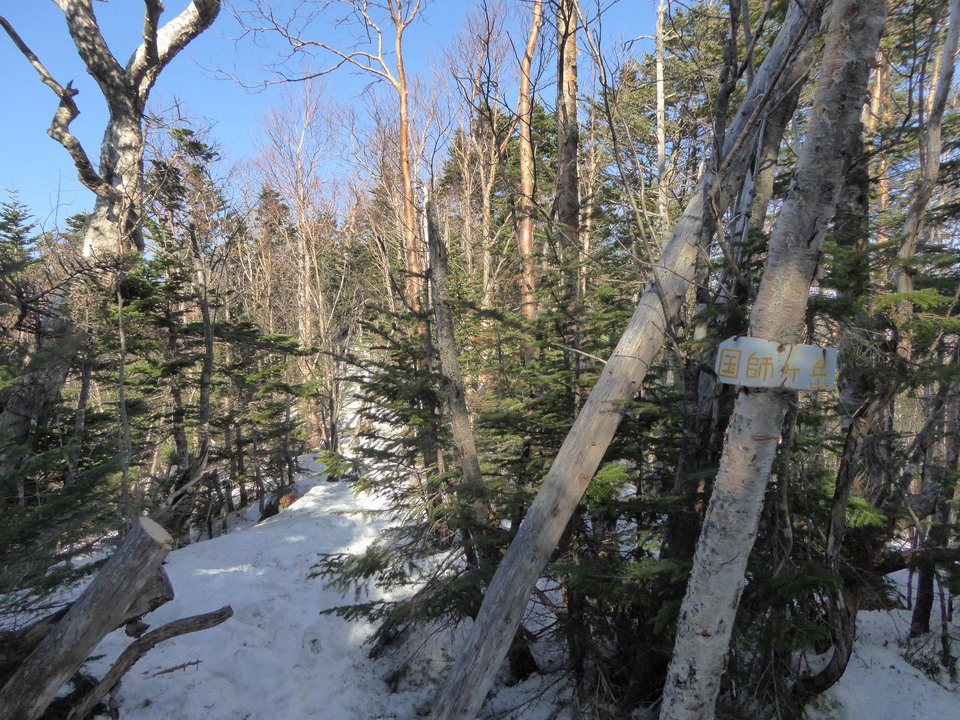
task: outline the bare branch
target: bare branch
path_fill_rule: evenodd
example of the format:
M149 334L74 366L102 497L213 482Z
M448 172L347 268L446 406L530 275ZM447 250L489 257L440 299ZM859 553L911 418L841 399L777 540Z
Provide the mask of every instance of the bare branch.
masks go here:
M162 0L145 0L146 8L144 20L143 38L144 42L145 55L147 63L153 65L158 62L157 34L159 25L159 20L163 10Z
M156 32L156 24L159 19L159 11L153 19L153 30L155 37L152 43L147 31L151 14L155 7L162 11L162 0L149 0L144 32L145 41L133 54L127 64L125 71L129 79L135 87L141 102L145 101L160 72L186 45L212 25L219 13L221 6L220 0L194 0L178 15Z
M95 170L88 156L79 141L69 130L69 125L79 114L79 110L73 98L78 92L69 82L65 88L52 76L39 59L24 42L6 19L0 16L0 23L17 47L38 73L41 81L53 90L61 100L47 133L50 137L60 143L68 152L73 160L81 182L97 195L106 199L119 200L120 194L106 182Z
M231 606L227 605L215 611L176 620L146 634L133 642L125 649L100 682L73 708L68 716L68 720L81 720L87 717L97 703L114 688L126 672L141 658L159 643L184 634L201 631L221 624L234 615Z
M123 70L111 52L101 32L91 4L91 0L54 0L63 12L67 21L69 31L79 54L87 69L103 90L105 97L109 98L123 92L125 81Z

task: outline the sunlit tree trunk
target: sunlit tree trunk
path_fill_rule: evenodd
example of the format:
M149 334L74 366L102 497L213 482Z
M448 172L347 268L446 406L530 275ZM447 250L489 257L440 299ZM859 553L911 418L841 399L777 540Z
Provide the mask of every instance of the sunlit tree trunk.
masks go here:
M579 21L578 0L561 0L557 7L558 61L557 102L557 143L558 149L557 168L556 219L561 240L562 253L566 261L573 262L575 266L568 269L571 274L577 272L579 252L580 210L578 157L579 148L577 42L577 28ZM575 279L571 277L571 287L575 289Z
M657 154L657 203L661 234L669 233L670 221L667 202L666 166L666 125L664 79L664 27L666 12L666 0L661 0L658 5L655 38L656 90L656 132Z
M778 390L741 391L735 407L717 477L694 558L693 570L679 616L677 637L661 708L661 720L704 720L712 718L744 579L747 559L752 549L789 394ZM810 284L815 273L826 227L832 216L846 169L847 157L859 132L870 67L874 60L886 15L884 0L838 0L831 9L827 42L809 124L788 195L773 230L761 285L751 316L750 331L753 336L783 343L799 342L798 329L803 327Z
M521 296L523 316L529 320L535 319L537 314L535 294L536 284L534 261L534 211L535 170L532 137L533 93L531 73L533 60L543 19L542 0L535 0L532 9L531 25L521 66L520 85L518 97L520 185L519 215L517 234L521 260Z
M163 7L160 0L147 0L143 30L144 41L133 53L125 66L121 66L107 45L95 16L91 0L54 0L63 12L78 54L98 84L108 106L109 118L101 146L99 166L95 168L69 126L79 113L74 98L78 92L69 85L62 87L19 39L4 20L4 27L40 74L41 78L60 98L60 106L47 133L65 147L74 161L81 182L96 194L97 200L84 234L84 255L116 254L131 248L142 249L141 227L143 203L142 169L145 146L142 125L143 115L149 94L161 71L183 47L212 24L220 9L220 0L195 0L179 15L161 28L159 22Z
M423 300L423 272L421 259L422 253L420 246L412 171L412 154L410 146L411 128L409 109L409 92L404 63L402 43L403 33L409 21L404 22L402 16L395 11L391 2L391 11L395 26L395 44L396 76L393 84L398 96L399 128L399 141L398 154L403 187L403 227L407 277L407 290L410 304L414 310L419 310Z

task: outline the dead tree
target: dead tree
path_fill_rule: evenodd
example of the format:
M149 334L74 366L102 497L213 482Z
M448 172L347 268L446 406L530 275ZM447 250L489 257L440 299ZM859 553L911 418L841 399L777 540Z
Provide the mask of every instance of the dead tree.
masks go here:
M173 592L162 566L163 560L172 548L172 538L160 525L145 517L140 517L101 571L58 623L53 627L0 691L0 716L9 720L33 720L42 714L60 689L72 676L106 635L172 599Z
M795 83L802 83L811 65L823 2L815 0L803 6L793 3L779 33L726 134L723 156L714 177L705 178L677 223L630 322L578 416L485 595L483 605L461 655L450 672L433 709L432 720L466 720L475 717L506 654L532 590L609 445L626 406L637 392L691 286L707 201L720 213L728 206L751 163L763 115L789 95ZM711 187L709 198L702 190Z

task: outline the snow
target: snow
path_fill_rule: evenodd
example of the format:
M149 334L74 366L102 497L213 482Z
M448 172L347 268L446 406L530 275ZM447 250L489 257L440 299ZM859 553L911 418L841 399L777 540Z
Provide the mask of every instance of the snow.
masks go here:
M809 714L810 720L960 720L960 688L942 672L938 683L907 660L907 656L923 654L937 662L940 643L939 634L940 616L936 602L930 625L936 629L927 637L909 640L911 612L907 610L865 611L858 612L857 637L849 664L840 681L816 702L816 709ZM955 654L960 641L955 622L950 629ZM903 571L894 577L904 593L907 573Z
M353 494L351 484L326 482L314 460L297 484L301 498L279 514L259 524L231 523L232 533L171 552L165 566L177 597L143 619L153 628L182 617L208 612L230 603L235 615L220 626L163 642L141 659L124 678L116 697L121 717L139 720L203 717L207 720L238 720L268 718L343 720L410 718L426 714L444 670L450 665L463 634L439 630L390 657L371 661L364 643L374 629L369 623L344 620L321 611L349 603L354 598L325 587L325 579L308 577L319 554L362 551L383 531L387 520L365 512L383 509L375 497ZM491 702L497 717L563 718L555 713L558 694L567 689L554 678L535 678L515 687L502 689ZM87 670L100 677L131 640L119 630L103 640Z
M844 675L836 686L826 693L827 699L833 701L840 711L825 717L834 720L897 720L960 719L960 696L936 683L904 659L904 644L909 630L909 611L882 612L871 611L862 614L858 619L858 642Z
M123 680L116 697L122 719L145 720L202 717L206 720L259 720L263 718L346 720L378 720L423 717L463 639L463 634L439 629L384 658L371 660L364 642L374 630L368 623L347 621L322 611L351 602L321 579L308 577L319 554L362 551L387 525L383 516L366 513L383 508L375 497L353 494L351 484L326 482L314 458L298 484L301 499L273 518L252 526L249 519L232 523L230 534L171 552L165 564L177 597L144 619L153 629L175 619L232 605L234 616L216 628L175 638L156 647L136 664ZM810 720L891 720L960 719L960 695L934 682L904 659L909 613L862 612L854 655L843 679L818 702ZM481 717L521 720L565 720L589 716L576 709L568 683L558 677L534 677L523 684L497 687ZM105 638L87 669L99 677L130 640L120 630Z

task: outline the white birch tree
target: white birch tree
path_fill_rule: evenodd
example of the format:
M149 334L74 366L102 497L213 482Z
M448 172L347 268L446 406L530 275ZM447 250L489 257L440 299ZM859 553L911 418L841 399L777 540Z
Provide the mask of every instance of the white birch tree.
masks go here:
M661 707L660 720L705 720L712 718L743 584L747 560L754 543L761 507L780 437L781 424L792 394L779 389L741 390L732 417L719 470L694 558L693 570L680 613L676 643ZM773 230L761 285L751 316L750 333L754 336L785 344L799 342L810 286L815 273L826 228L832 217L856 135L861 132L860 117L867 95L867 83L886 18L885 0L838 0L830 10L828 35L809 125L788 195Z
M177 16L160 27L160 19L164 9L161 0L146 0L142 33L143 41L122 66L102 35L91 0L54 0L63 13L72 39L88 73L96 80L109 110L109 117L101 144L99 163L95 166L80 142L70 131L70 125L80 112L75 99L78 91L69 82L64 86L59 83L7 22L0 17L0 23L40 76L41 81L54 91L61 101L47 133L68 151L76 167L80 181L96 195L94 210L85 230L83 250L85 256L120 254L129 249L142 250L143 160L145 147L143 117L149 95L161 72L184 47L213 23L220 11L220 0L194 0Z

